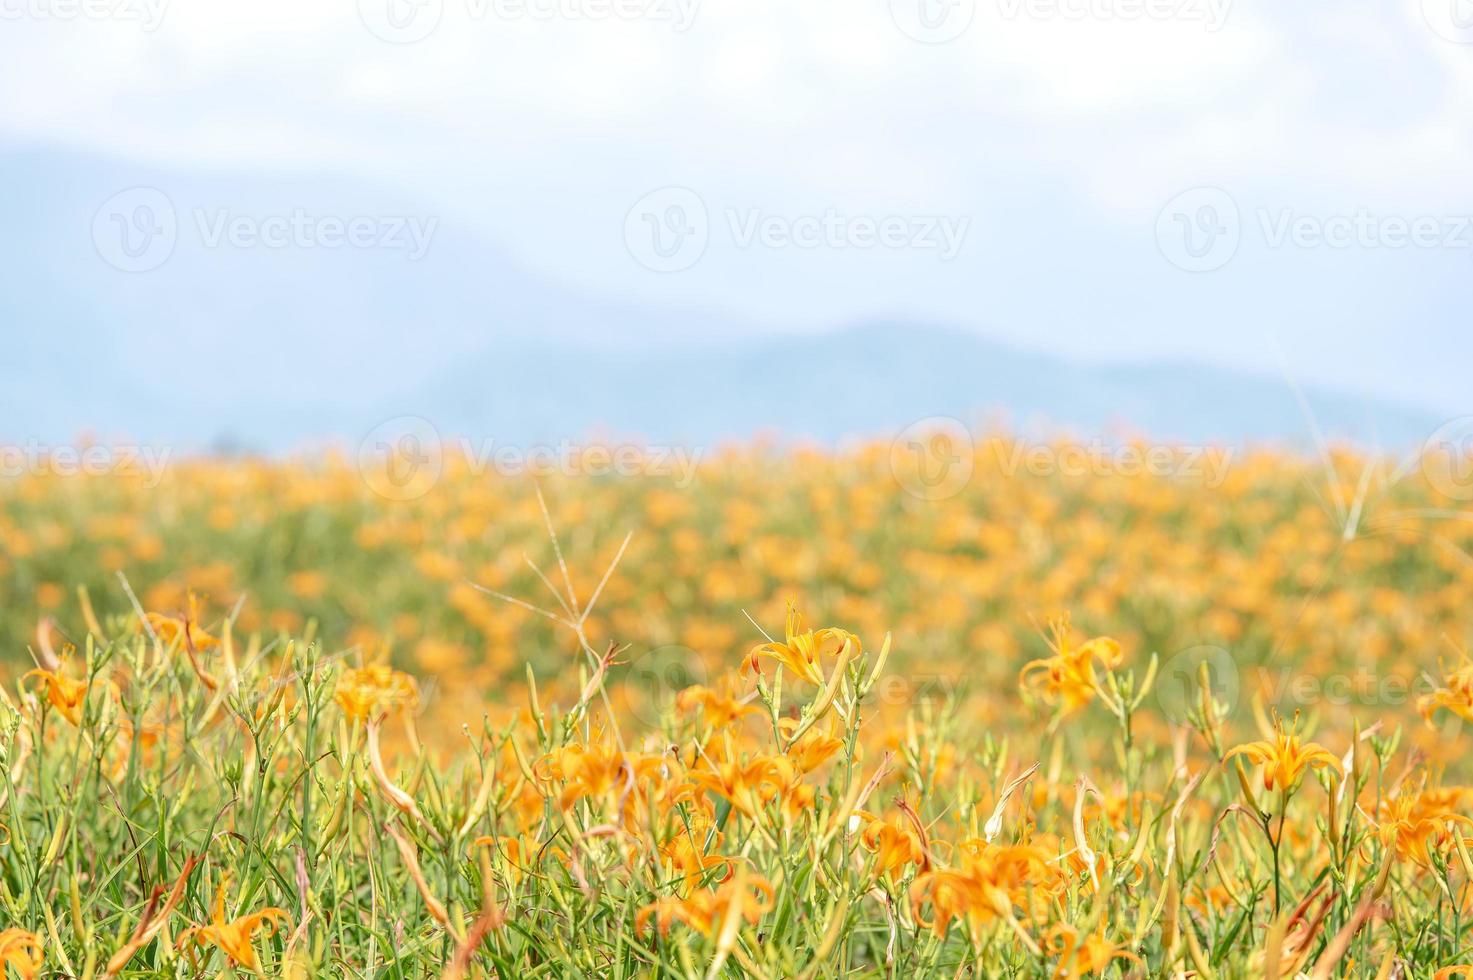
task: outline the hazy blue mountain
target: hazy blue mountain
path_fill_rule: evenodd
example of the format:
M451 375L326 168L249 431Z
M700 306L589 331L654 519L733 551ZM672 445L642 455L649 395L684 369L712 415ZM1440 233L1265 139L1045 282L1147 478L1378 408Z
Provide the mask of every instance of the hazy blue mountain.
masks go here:
M1004 347L967 332L893 320L792 337L712 312L634 308L531 274L472 232L381 189L315 176L272 178L152 169L64 152L0 149L0 316L7 370L0 391L0 440L62 441L84 432L199 449L223 440L242 447L277 450L334 441L350 445L384 419L405 415L428 417L442 433L462 433L513 444L602 433L698 443L768 431L829 441L851 434L891 432L928 415L1001 420L1026 431L1067 428L1081 434L1129 431L1190 440L1308 440L1305 419L1286 381L1185 364L1099 367ZM286 215L298 210L313 215L397 215L438 222L422 258L388 249L234 247L209 235L222 217ZM106 203L133 187L160 190L176 222L173 251L145 271L120 271ZM1329 433L1392 446L1418 442L1441 421L1421 412L1335 393L1309 392L1315 414ZM124 197L121 212L131 218L137 201Z
M420 415L445 432L498 436L510 442L574 436L597 424L614 433L642 436L657 442L705 442L764 430L831 442L851 434L891 433L918 419L940 415L1032 433L1072 432L1081 436L1141 433L1180 441L1312 443L1310 425L1288 382L1190 365L1097 367L1007 348L964 333L900 323L876 323L814 337L767 339L670 350L631 350L590 355L511 345L450 369L421 391L381 403L382 416ZM1328 436L1391 447L1420 443L1442 421L1420 411L1315 390L1306 395L1316 422Z
M514 337L590 350L623 340L657 345L686 336L690 318L682 312L634 308L527 274L501 251L442 215L416 207L390 191L315 176L266 178L156 170L114 160L0 147L0 315L9 370L0 402L0 438L68 439L80 428L198 444L235 428L275 446L317 436L371 412L386 392L415 389L462 359ZM422 258L391 248L234 247L215 233L233 218L289 217L300 211L310 216L411 218L435 225ZM174 218L174 247L146 271L122 271L109 263L93 234L100 209L122 192L149 202L161 191ZM750 326L705 312L701 327L715 335L751 334ZM125 197L120 210L130 214L136 201Z

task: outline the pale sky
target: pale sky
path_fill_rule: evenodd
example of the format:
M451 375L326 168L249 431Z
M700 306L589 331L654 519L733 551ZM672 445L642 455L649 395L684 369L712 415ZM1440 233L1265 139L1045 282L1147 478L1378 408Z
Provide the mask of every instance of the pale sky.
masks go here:
M130 158L175 169L342 174L398 189L445 219L477 230L529 268L556 280L642 302L728 311L768 330L819 330L870 317L909 317L971 329L1017 344L1101 359L1177 358L1277 372L1281 354L1295 376L1457 412L1473 355L1467 319L1473 236L1458 225L1473 207L1473 14L1465 0L1285 3L1280 0L272 0L0 0L0 142ZM708 244L697 262L673 272L653 271L632 255L625 225L637 201L670 186L691 190L706 213ZM1160 240L1205 215L1198 196L1178 221L1170 202L1202 186L1223 192L1239 213L1234 254L1205 272L1181 268ZM923 246L856 247L855 235L895 217L917 237L934 221L963 231L954 257ZM803 248L781 238L828 214L840 224L839 241ZM1401 225L1435 219L1437 242L1398 246ZM776 219L778 240L742 237L764 219ZM1326 244L1358 219L1370 238Z

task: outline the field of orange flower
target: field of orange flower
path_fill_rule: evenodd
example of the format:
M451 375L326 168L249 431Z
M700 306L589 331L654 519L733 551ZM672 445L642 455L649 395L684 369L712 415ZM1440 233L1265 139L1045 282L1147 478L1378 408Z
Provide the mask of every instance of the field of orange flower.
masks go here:
M37 473L0 484L0 630L14 653L0 705L0 961L18 977L326 976L948 976L1449 977L1473 960L1473 792L1463 720L1473 720L1473 523L1424 461L1253 453L1207 479L1182 472L1018 470L1016 445L999 435L965 448L964 478L937 484L888 444L831 452L744 448L709 455L692 474L497 476L460 457L440 460L425 485L391 493L352 460L197 460L171 466L160 481Z

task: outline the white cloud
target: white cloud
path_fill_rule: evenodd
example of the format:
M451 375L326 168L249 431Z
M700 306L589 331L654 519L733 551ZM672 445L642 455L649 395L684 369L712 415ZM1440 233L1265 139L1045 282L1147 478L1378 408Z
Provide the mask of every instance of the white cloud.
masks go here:
M1473 116L1466 112L1471 50L1441 40L1420 20L1420 0L1398 14L1364 7L1339 9L1331 22L1274 6L1228 5L1216 33L1195 18L1227 0L1181 0L1175 19L1142 18L1136 0L986 0L965 35L948 45L920 45L899 32L881 1L707 0L683 34L663 22L507 20L473 6L478 0L447 0L438 31L417 44L389 45L370 35L349 3L174 1L152 35L128 23L14 21L0 37L0 83L23 95L0 104L0 130L14 138L50 138L133 155L274 165L337 163L395 173L408 157L455 157L530 169L571 169L577 159L560 158L590 132L637 134L636 154L666 156L740 184L748 177L814 183L833 172L895 189L929 179L966 181L953 162L974 159L1065 174L1107 208L1159 198L1161 188L1202 173L1246 182L1338 179L1371 194L1414 166L1417 184L1466 172L1473 159ZM1373 87L1393 90L1396 110L1366 121L1354 96ZM409 120L415 143L385 146L383 132ZM1077 19L1078 3L1112 17ZM1075 14L1049 14L1057 1Z

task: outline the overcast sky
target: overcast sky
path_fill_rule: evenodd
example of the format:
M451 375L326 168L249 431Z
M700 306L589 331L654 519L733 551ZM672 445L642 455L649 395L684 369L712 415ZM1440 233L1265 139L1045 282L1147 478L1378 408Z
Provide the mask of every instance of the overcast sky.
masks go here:
M819 330L870 317L906 317L965 327L1014 343L1099 359L1185 358L1270 371L1384 395L1454 414L1465 407L1473 333L1466 327L1473 245L1473 109L1473 11L1465 0L975 0L0 0L0 139L209 171L339 173L397 188L444 220L476 229L527 266L556 279L645 302L723 309L770 330ZM683 232L672 255L650 254L651 236Z

